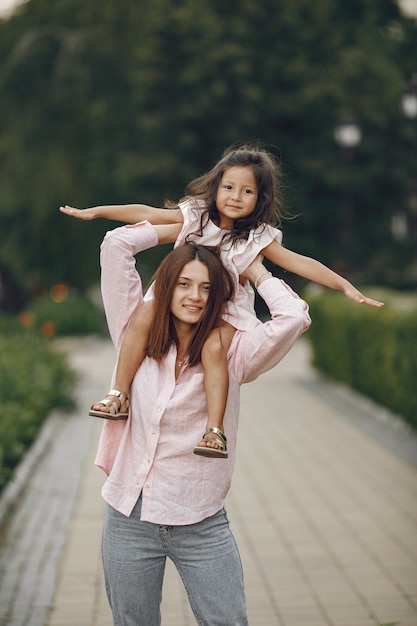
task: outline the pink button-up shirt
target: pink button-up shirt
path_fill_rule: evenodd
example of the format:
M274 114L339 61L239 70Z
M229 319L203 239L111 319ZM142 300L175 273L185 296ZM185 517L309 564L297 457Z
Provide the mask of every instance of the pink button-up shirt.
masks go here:
M127 422L105 420L95 463L109 475L102 491L105 501L128 517L142 492L142 520L158 524L183 525L195 523L214 514L221 509L230 486L235 460L239 407L240 384L253 380L279 362L310 323L307 305L280 280L272 277L261 284L258 291L268 305L272 319L250 331L236 331L228 353L229 389L224 425L228 441L229 459L211 459L193 454L193 449L205 430L207 415L202 366L184 367L175 380L176 349L174 345L161 363L147 356L138 369L130 389L130 416ZM102 293L110 334L118 350L131 314L143 300L141 279L137 271L134 255L158 243L156 231L148 222L117 228L107 233L101 247Z

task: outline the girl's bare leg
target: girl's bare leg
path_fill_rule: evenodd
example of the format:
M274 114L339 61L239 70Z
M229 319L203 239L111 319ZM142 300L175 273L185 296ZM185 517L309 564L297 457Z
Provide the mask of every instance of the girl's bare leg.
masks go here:
M122 393L125 398L128 397L130 386L138 368L146 355L146 348L148 340L149 332L153 316L153 301L145 302L136 309L132 316L125 334L119 354L113 388ZM103 413L109 413L109 408L98 401L92 408ZM120 406L120 411L126 411L126 406Z
M221 327L214 329L205 343L202 352L202 363L204 371L204 384L206 396L208 418L206 429L217 428L223 432L223 421L227 400L229 384L227 357L227 353L234 334L236 330L229 324L224 322ZM218 438L214 433L206 435L205 439L199 442L198 447L219 448Z

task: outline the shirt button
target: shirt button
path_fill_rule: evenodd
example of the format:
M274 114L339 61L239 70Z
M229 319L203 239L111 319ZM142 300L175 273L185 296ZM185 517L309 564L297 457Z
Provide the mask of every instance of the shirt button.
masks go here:
M156 433L154 432L152 432L152 437L155 437L156 435Z

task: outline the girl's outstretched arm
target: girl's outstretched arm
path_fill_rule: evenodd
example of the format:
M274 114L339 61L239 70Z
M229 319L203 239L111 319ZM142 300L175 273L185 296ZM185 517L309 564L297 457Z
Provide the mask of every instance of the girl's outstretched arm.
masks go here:
M124 205L106 205L87 208L83 209L79 209L66 205L60 207L60 211L72 217L87 221L99 218L104 218L131 224L137 223L145 220L154 225L183 223L183 216L180 208L168 209L163 209L141 204L128 204Z
M262 254L268 259L275 264L290 272L327 287L341 291L350 299L360 304L365 304L376 307L382 307L383 303L372 299L365 296L353 286L350 282L315 259L301 255L285 248L275 240L268 246L262 250Z

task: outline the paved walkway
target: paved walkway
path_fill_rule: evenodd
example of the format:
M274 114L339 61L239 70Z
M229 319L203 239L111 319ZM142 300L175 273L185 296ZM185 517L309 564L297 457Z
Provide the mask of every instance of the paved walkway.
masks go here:
M228 501L228 512L241 552L245 573L250 626L417 626L417 440L380 408L318 378L308 365L307 344L302 340L276 369L242 389L242 405L237 467ZM105 477L92 464L100 428L99 420L85 418L88 405L106 389L115 355L109 343L88 337L70 350L72 361L85 378L79 386L79 411L53 432L54 443L34 469L31 482L9 524L0 548L0 626L111 626L112 622L103 586L100 545L103 504L99 491ZM180 580L168 563L163 602L163 626L189 626L195 625Z

